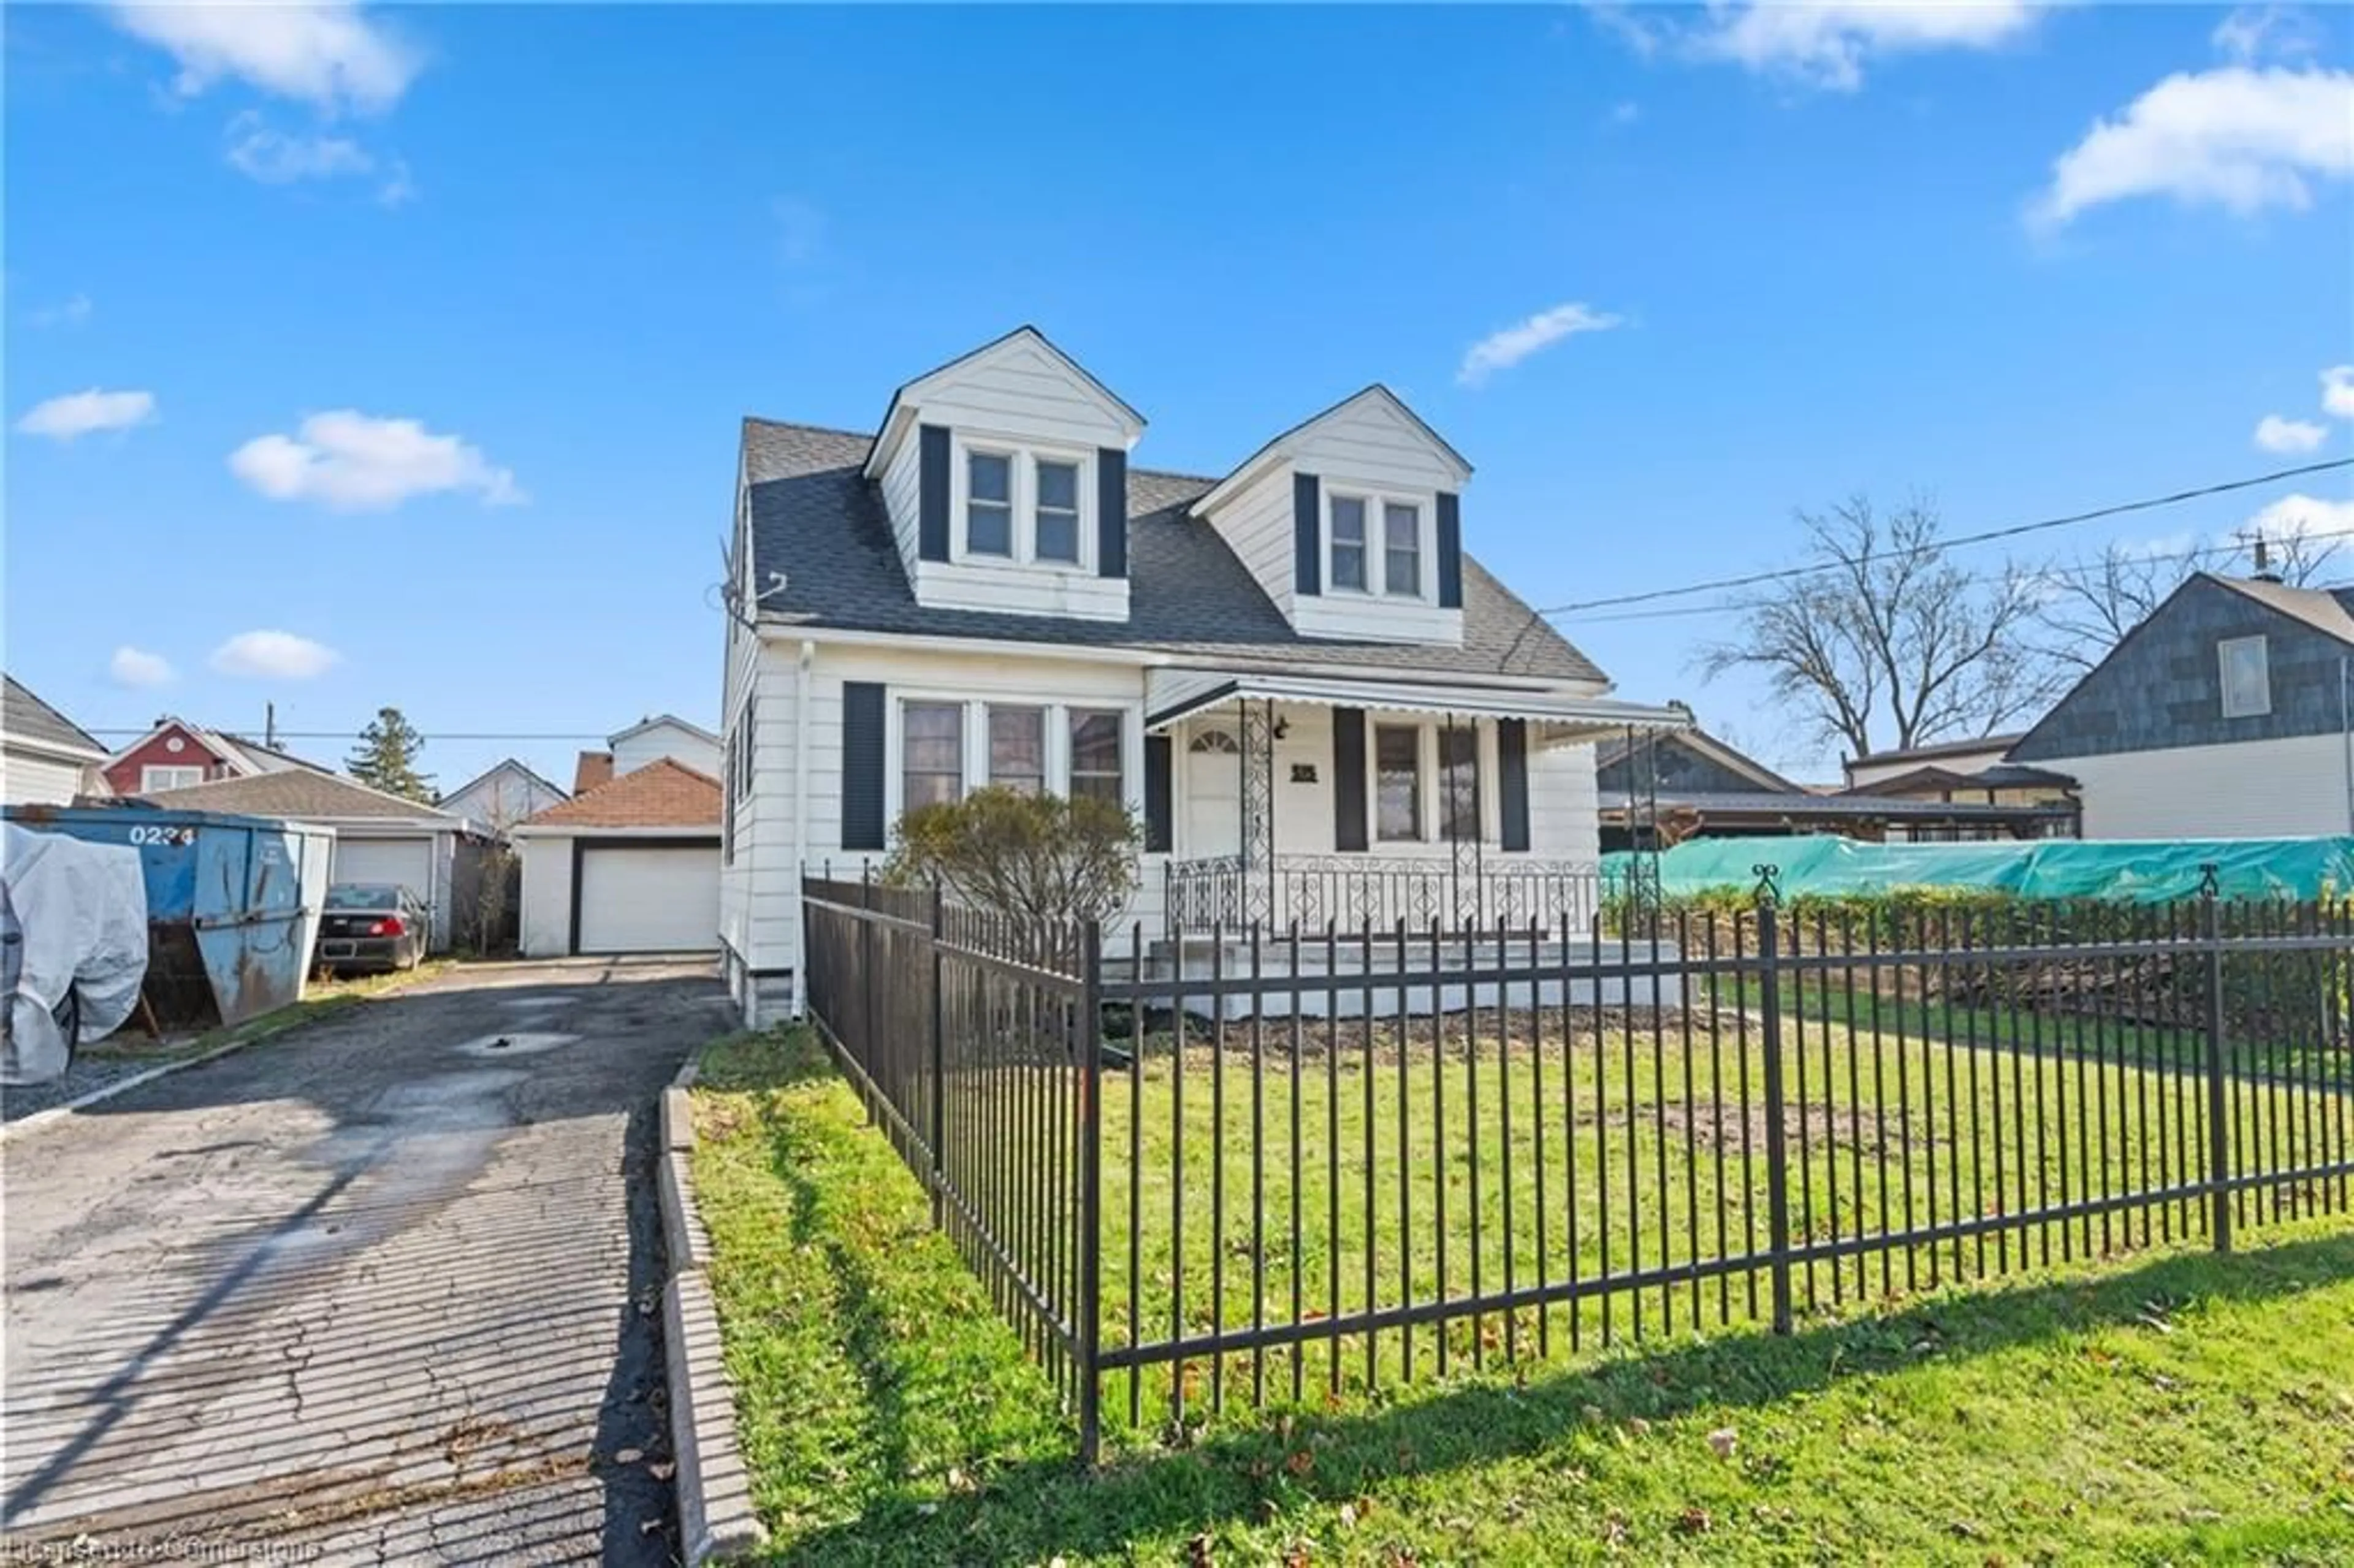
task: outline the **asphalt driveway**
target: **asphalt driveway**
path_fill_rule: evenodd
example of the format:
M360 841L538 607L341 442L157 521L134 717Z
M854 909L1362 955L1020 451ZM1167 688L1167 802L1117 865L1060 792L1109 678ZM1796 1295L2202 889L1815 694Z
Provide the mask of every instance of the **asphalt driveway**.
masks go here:
M577 961L463 970L230 1056L168 1076L0 1145L5 1188L5 1517L11 1542L86 1535L125 1545L173 1538L294 1548L312 1562L665 1563L675 1542L660 1362L661 1243L652 1181L653 1098L694 1046L729 1026L725 993L705 965Z

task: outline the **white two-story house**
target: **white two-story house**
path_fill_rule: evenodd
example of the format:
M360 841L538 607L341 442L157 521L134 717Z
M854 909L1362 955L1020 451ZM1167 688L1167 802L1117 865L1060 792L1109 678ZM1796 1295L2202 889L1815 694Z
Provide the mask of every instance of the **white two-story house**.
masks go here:
M1128 806L1145 824L1144 883L1126 918L1150 935L1258 920L1281 928L1573 920L1591 906L1597 840L1594 738L1688 722L1680 711L1611 700L1609 679L1463 550L1470 464L1385 387L1373 385L1270 440L1221 479L1158 472L1131 462L1145 418L1034 330L1025 326L899 387L874 431L842 431L748 418L742 428L725 676L720 937L732 990L755 1024L797 1005L802 874L880 862L903 810L991 783L1100 795Z

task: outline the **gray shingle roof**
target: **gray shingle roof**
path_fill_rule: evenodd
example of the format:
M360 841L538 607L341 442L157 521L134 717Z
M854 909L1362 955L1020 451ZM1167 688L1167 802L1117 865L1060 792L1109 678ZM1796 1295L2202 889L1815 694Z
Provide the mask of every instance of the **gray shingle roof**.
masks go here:
M185 788L152 792L141 797L157 806L175 810L207 810L295 819L383 818L387 820L416 819L422 827L454 828L461 825L460 819L425 805L389 795L350 779L306 768L289 768L268 773L210 781Z
M1090 646L1120 646L1176 654L1293 665L1354 665L1457 674L1503 673L1597 683L1608 677L1467 555L1463 564L1465 641L1460 648L1301 638L1210 524L1185 517L1184 507L1217 481L1131 468L1129 476L1130 615L1127 623L925 608L915 600L876 486L860 473L872 440L870 435L748 418L742 429L757 582L785 572L787 588L761 599L762 618L811 627Z
M72 748L105 756L106 747L11 676L0 675L0 733L38 744Z
M2237 578L2208 574L2222 586L2342 641L2354 645L2354 611L2349 611L2349 599L2354 599L2354 591L2294 587L2260 578Z

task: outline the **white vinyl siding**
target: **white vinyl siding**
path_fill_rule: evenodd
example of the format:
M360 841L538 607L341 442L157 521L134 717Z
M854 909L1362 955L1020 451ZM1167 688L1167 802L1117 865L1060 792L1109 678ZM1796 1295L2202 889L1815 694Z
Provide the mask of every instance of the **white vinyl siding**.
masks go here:
M7 804L67 804L80 791L83 769L80 765L38 756L11 747L0 754L0 792Z
M725 770L719 745L712 739L673 725L663 723L614 742L611 747L615 777L629 773L665 757L708 777L718 779Z
M2128 840L2335 835L2354 831L2354 812L2349 812L2348 746L2343 736L2323 735L2041 760L2036 765L2076 779L2083 801L2082 835L2087 839Z

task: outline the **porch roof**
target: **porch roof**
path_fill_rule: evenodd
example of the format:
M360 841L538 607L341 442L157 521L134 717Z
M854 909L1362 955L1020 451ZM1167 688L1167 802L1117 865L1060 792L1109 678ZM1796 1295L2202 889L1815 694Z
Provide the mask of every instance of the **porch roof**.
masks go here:
M1426 684L1395 681L1245 673L1214 676L1199 671L1157 670L1147 672L1147 729L1158 729L1192 715L1243 698L1303 705L1452 715L1478 718L1522 718L1553 725L1556 740L1577 741L1621 733L1629 728L1662 730L1688 728L1692 719L1681 709L1556 692L1456 684Z

